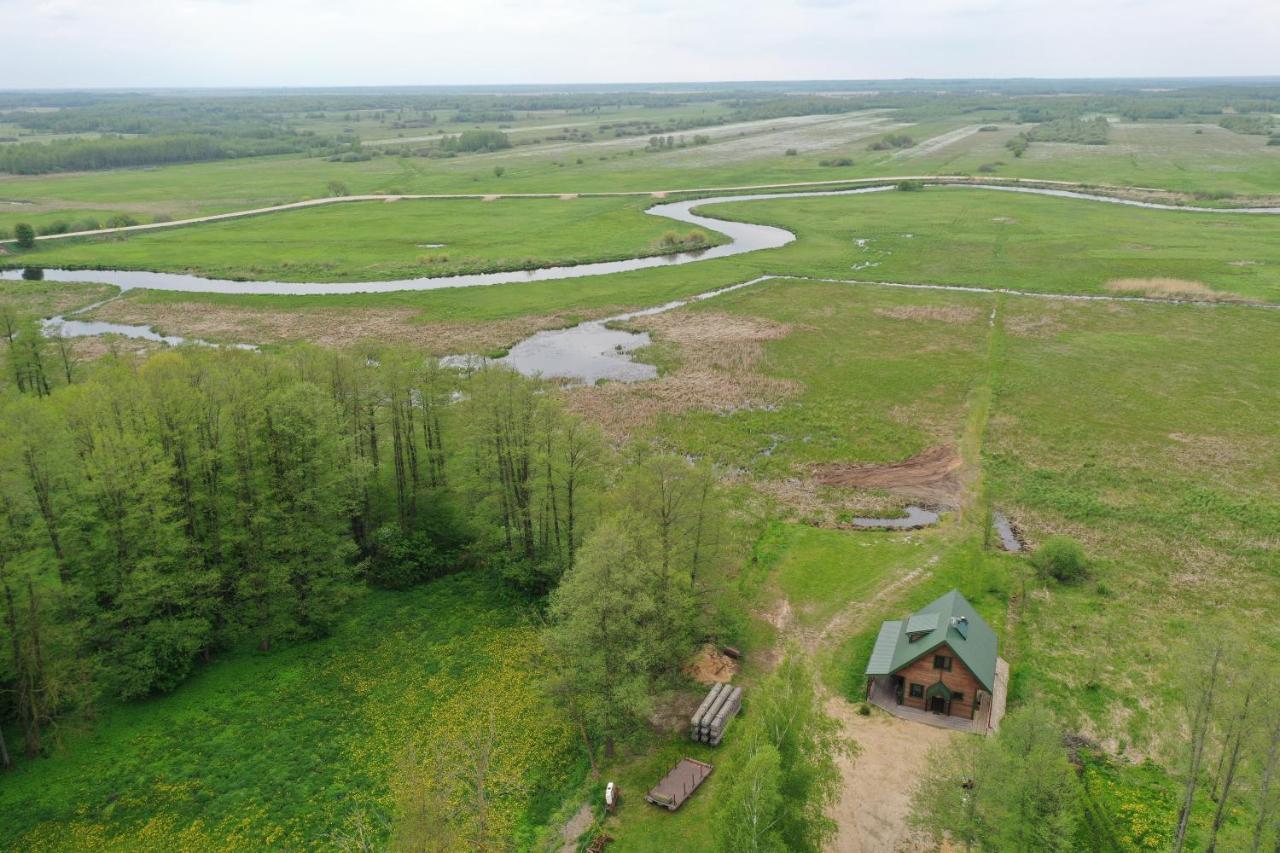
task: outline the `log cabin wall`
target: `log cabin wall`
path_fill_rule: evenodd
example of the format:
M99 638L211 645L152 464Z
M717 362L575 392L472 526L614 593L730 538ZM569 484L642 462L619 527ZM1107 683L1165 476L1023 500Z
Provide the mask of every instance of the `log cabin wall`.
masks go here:
M917 660L895 672L904 679L903 694L903 704L921 710L928 710L926 697L913 698L910 694L910 685L914 683L922 685L925 691L940 680L953 692L957 691L963 694L963 700L953 700L951 704L951 715L967 718L973 718L973 703L978 691L986 692L973 674L955 654L951 648L944 644L927 653ZM951 671L935 669L934 662L937 654L951 658ZM981 701L987 704L990 700L990 694L985 694Z

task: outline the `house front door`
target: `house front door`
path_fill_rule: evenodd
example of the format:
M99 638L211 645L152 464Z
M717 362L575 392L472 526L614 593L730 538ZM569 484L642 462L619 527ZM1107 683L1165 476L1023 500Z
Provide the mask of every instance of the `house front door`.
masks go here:
M932 696L930 703L930 711L937 714L946 714L946 700L941 696Z

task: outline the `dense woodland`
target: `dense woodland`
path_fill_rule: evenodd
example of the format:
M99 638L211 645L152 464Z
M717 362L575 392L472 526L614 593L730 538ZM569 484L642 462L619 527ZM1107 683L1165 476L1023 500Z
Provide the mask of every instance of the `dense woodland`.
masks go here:
M651 451L619 458L592 427L567 414L542 385L497 367L464 374L407 351L372 347L346 353L302 348L279 354L195 347L79 365L62 339L44 339L35 321L3 315L5 385L0 412L0 640L0 719L22 735L13 749L34 758L54 746L60 722L92 715L102 702L127 701L170 690L222 650L303 642L328 631L365 584L400 590L458 570L483 572L547 613L549 647L559 660L556 693L577 721L591 756L637 730L655 685L671 679L685 653L722 623L719 580L728 557L725 503L709 469Z

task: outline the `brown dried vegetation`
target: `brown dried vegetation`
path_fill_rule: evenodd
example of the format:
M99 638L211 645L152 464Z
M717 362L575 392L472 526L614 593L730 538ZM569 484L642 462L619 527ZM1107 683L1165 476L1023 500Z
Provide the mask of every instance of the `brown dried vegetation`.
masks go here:
M630 384L613 383L587 388L578 388L567 391L570 408L601 425L611 437L621 440L637 429L652 424L660 416L692 410L730 411L776 405L800 392L798 382L766 376L757 370L764 356L763 342L780 339L792 331L790 326L761 319L698 311L675 311L636 320L630 326L650 332L658 342L675 344L680 354L680 366L654 381Z
M613 309L574 315L549 314L508 319L486 323L464 322L417 322L415 308L314 308L295 310L261 310L248 307L199 303L149 303L133 300L121 300L107 304L93 313L95 318L117 322L150 324L168 333L214 341L263 344L305 341L323 346L339 348L367 340L414 345L436 355L483 352L504 348L535 332L610 313Z

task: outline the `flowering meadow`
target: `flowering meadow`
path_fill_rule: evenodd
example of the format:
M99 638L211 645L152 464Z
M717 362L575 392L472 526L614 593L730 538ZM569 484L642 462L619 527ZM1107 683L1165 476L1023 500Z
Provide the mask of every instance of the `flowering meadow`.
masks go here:
M487 736L488 804L486 818L490 832L531 845L566 790L580 781L586 764L568 721L544 695L537 632L513 605L476 576L454 576L409 592L370 592L353 609L353 615L327 639L263 654L244 652L215 663L169 696L104 710L94 725L60 732L64 746L51 757L23 764L0 785L0 847L31 850L187 850L329 848L363 828L378 842L385 841L397 820L396 805L405 785L421 784L422 775L404 773L410 756L432 757L452 767L467 766L477 731ZM456 801L467 793L456 783L440 794Z

